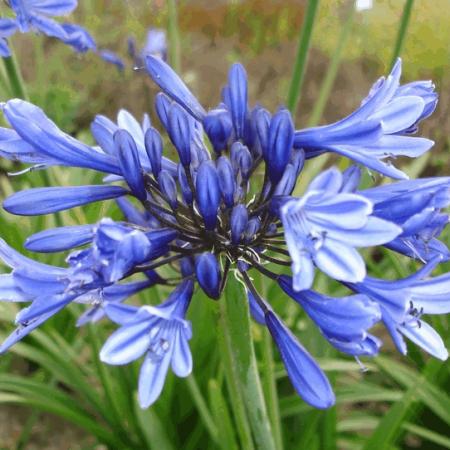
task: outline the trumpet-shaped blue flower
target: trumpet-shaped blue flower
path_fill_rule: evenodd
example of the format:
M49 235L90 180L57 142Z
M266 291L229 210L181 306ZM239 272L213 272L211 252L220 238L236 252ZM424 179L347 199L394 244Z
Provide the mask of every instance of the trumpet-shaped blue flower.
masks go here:
M106 311L111 319L122 326L108 338L100 353L100 357L103 362L114 365L120 365L127 364L145 355L144 361L141 367L139 379L139 402L142 408L147 408L156 401L162 390L169 366L178 377L187 377L192 372L192 358L188 342L192 338L191 324L184 318L193 293L193 281L184 281L176 288L165 302L159 306L155 307L147 305L140 308L110 304L106 307Z
M390 281L367 277L363 282L355 284L351 283L347 284L352 290L366 295L379 304L382 315L382 319L394 342L399 352L406 355L407 349L406 344L402 336L406 337L432 355L445 361L448 356L448 352L443 341L436 331L427 323L422 320L422 315L433 314L446 314L450 312L450 278L448 274L432 278L427 277L440 260L439 256L425 265L421 270L407 278L400 280Z
M362 281L366 274L364 260L354 248L378 245L391 241L401 233L401 228L390 222L372 216L373 207L370 201L360 195L340 192L342 185L342 174L335 169L329 169L313 180L302 198L287 200L281 208L280 213L285 230L286 242L292 259L293 283L294 290L298 291L311 288L314 277L314 266L316 266L333 278L344 281Z
M380 78L373 86L369 94L358 109L345 118L333 124L297 131L295 135L294 146L305 150L307 159L328 151L334 152L347 157L369 168L394 178L407 178L406 174L392 165L390 160L400 156L418 157L430 149L434 143L427 139L409 136L409 134L417 130L417 124L432 113L437 103L437 96L434 92L434 85L429 82L418 82L400 86L399 81L401 73L401 60L398 59L390 74L387 78Z

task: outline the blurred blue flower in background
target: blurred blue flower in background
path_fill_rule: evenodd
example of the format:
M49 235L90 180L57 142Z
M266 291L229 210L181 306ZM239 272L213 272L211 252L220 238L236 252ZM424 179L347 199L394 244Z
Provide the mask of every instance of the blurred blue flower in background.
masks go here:
M13 21L16 26L15 31L25 32L34 31L56 38L71 46L78 52L84 52L95 49L95 42L88 32L80 26L67 23L58 23L50 17L69 15L77 6L77 0L66 0L62 1L54 0L10 0L9 5L16 15L16 19L0 18L0 29L7 27ZM2 36L0 30L0 37L9 37L12 33L7 36Z
M31 302L16 318L18 327L0 349L4 351L71 302L88 305L77 325L105 317L120 325L101 349L101 359L108 364L126 364L144 356L139 378L139 400L142 407L149 407L160 395L170 365L177 376L187 376L193 368L188 342L192 333L186 314L197 284L209 298L219 300L231 273L245 285L251 312L257 322L269 328L295 390L306 402L318 408L329 408L336 400L327 376L255 287L250 275L256 271L279 284L280 288L307 313L330 345L356 358L377 355L382 343L370 330L376 323L383 322L400 352L407 353L403 335L439 359L447 359L447 352L438 334L422 319L422 315L448 313L450 293L449 274L431 277L432 270L448 256L448 249L437 239L449 220L443 210L449 203L450 178L430 178L399 182L359 190L361 169L353 165L343 173L332 167L314 178L301 197L294 193L297 180L310 159L332 150L369 168L398 179L406 176L384 160L394 155L416 157L430 149L433 141L411 135L436 106L437 98L429 81L399 86L400 60L388 77L377 82L358 110L336 124L296 131L290 113L282 107L274 115L260 106L249 108L246 70L239 63L232 66L218 106L207 111L173 70L158 56L144 55L147 71L163 92L155 97L156 112L169 139L164 140L146 114L141 123L125 110L118 112L117 123L98 115L90 126L97 145L89 146L61 131L37 106L14 98L3 105L4 116L12 128L0 128L0 156L29 164L35 170L57 165L96 170L104 175L103 185L35 188L15 193L4 201L4 208L12 214L37 216L114 198L126 218L122 223L104 217L99 223L43 231L30 237L25 244L28 250L47 253L70 250L65 268L43 265L22 256L2 242L0 256L13 272L0 276L0 297L7 301ZM370 277L358 248L382 246L427 264L410 277L399 280L381 280ZM157 306L132 306L123 303L127 297L156 284L176 286L165 302ZM349 290L349 295L337 298L312 290L316 267ZM282 274L289 266L293 276Z

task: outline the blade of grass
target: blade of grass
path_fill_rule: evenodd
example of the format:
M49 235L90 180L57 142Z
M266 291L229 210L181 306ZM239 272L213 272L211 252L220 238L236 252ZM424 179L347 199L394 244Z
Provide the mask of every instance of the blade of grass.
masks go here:
M137 396L136 394L134 399L135 409L135 414L145 435L146 448L153 450L175 450L176 446L171 441L162 422L155 411L151 408L145 410L141 409L138 402Z
M218 429L216 424L213 418L206 402L199 388L196 379L192 373L187 379L187 385L190 392L193 400L205 426L212 440L217 444L218 442Z
M280 417L278 396L276 382L272 339L268 330L264 329L263 334L262 350L263 368L263 387L267 403L268 412L272 426L274 438L277 450L283 450L283 442Z
M221 391L219 383L214 379L210 379L208 384L211 407L213 413L215 417L216 423L221 424L218 428L218 445L224 450L238 450L239 448L235 438L235 433L227 405Z
M450 425L450 397L436 385L434 378L429 377L419 381L419 376L414 373L411 369L403 365L383 358L376 363L395 380L407 388L416 387L416 396L439 417L449 425Z
M414 2L414 0L406 0L401 19L400 26L398 30L397 36L393 52L391 63L391 68L393 67L398 56L400 56L405 40L405 38L409 23Z
M363 450L377 450L381 448L388 448L394 444L403 431L402 426L415 412L413 405L418 399L418 392L429 379L433 379L438 373L443 366L439 361L431 360L423 368L422 375L417 376L415 380L405 392L403 396L398 402L394 403L391 407L383 416L373 433L368 439L364 445ZM389 367L392 361L388 359L384 365L382 357L380 362L378 357L376 361L378 365L383 364L383 368Z
M338 38L336 47L332 54L325 76L321 85L317 99L315 102L314 107L308 122L309 127L317 125L320 121L331 92L341 62L343 49L344 49L351 32L355 14L355 9L353 5L350 5L348 16L342 27Z
M180 47L180 39L178 23L178 14L176 0L167 0L168 12L168 27L169 49L169 57L170 63L173 69L177 72L179 72L181 68Z
M430 430L411 423L403 424L403 428L408 431L424 439L434 443L445 448L450 449L450 439L447 437Z
M309 0L308 3L304 20L301 28L298 47L289 89L287 101L287 106L295 118L295 114L300 97L310 45L312 33L319 2L319 0Z

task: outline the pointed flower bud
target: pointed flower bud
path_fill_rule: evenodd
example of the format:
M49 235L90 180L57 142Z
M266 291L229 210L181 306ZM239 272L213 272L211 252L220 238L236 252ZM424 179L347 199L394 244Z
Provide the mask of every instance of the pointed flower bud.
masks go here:
M270 113L265 109L261 108L256 114L255 121L256 119L256 130L260 145L263 156L266 161L267 159L267 154L269 134L269 129L270 125L271 117Z
M195 263L195 267L197 280L205 293L210 297L214 299L218 299L220 295L221 274L218 260L215 255L209 252L205 252L196 257Z
M169 110L172 103L171 99L163 93L157 93L155 100L155 106L158 117L161 123L166 130L170 129L169 128Z
M149 127L145 134L145 148L151 168L153 174L156 178L161 171L162 159L163 145L161 137L158 131L154 127Z
M186 204L191 205L192 205L193 201L193 194L190 187L187 179L185 170L181 164L179 164L178 167L178 180L183 198Z
M170 205L174 209L176 209L178 205L177 192L177 187L174 179L167 170L162 170L159 174L158 179L158 183L160 187L162 193L164 194Z
M132 136L126 130L118 130L114 135L114 141L122 173L133 193L137 197L141 200L145 200L147 196L147 193L145 188L142 169L139 158L138 150Z
M227 147L227 143L231 135L233 125L228 111L224 109L216 109L208 112L208 113L203 122L204 128L210 140L215 152L218 154Z
M243 138L247 108L247 76L244 67L240 64L234 64L229 71L228 82L229 105L233 123L235 134L237 139Z
M225 205L230 208L234 205L234 195L236 186L236 182L232 166L229 160L226 156L221 156L217 161L217 170L220 188Z
M191 148L192 134L190 118L184 110L177 104L173 103L169 110L169 117L168 115L169 126L168 130L169 136L178 153L181 162L185 167L189 165L191 161Z
M239 204L234 207L232 211L230 224L231 230L231 238L234 245L238 244L241 238L242 234L246 228L248 221L248 213L247 209L243 204Z
M220 203L221 195L218 177L216 169L214 165L211 161L204 161L199 167L196 180L196 198L199 210L204 220L205 225L208 230L212 230L215 228L217 221L217 213Z
M290 113L286 110L281 110L273 116L270 124L266 160L269 178L273 184L276 184L281 178L286 167L289 162L292 152L294 133L294 128Z
M257 217L252 217L248 222L245 230L244 237L245 241L247 242L251 242L261 227L261 220Z

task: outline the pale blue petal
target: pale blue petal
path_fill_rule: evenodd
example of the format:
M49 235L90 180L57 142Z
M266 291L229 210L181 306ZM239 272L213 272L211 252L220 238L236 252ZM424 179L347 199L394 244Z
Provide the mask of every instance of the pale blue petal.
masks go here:
M425 322L420 320L420 327L419 323L415 323L406 325L400 325L399 330L402 334L411 340L431 355L441 360L445 361L448 357L448 352L442 339L438 333L428 324Z
M138 397L140 406L143 408L147 408L153 404L157 400L161 393L164 385L165 380L171 360L171 349L160 359L155 359L151 352L147 355L141 367L139 378Z

